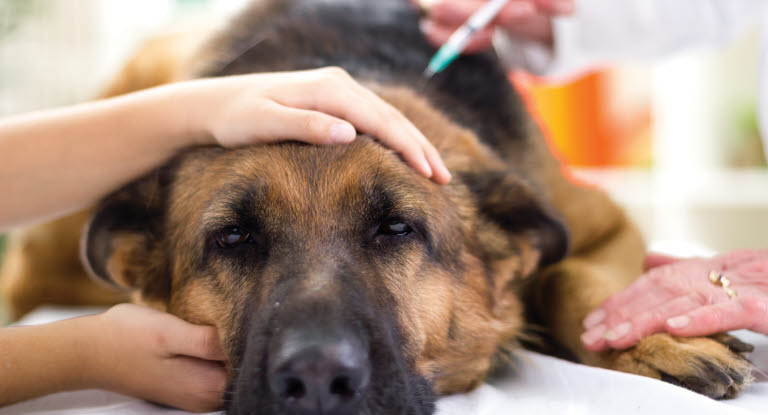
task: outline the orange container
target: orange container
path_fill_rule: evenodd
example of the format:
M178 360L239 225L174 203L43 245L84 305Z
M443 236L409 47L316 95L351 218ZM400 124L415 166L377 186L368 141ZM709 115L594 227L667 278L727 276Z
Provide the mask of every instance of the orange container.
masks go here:
M553 148L569 166L648 166L651 160L651 129L650 102L638 104L634 101L631 106L621 101L620 94L613 90L614 83L610 69L589 73L566 84L552 84L543 79L521 72L512 73L510 78L522 95L530 110L541 124Z

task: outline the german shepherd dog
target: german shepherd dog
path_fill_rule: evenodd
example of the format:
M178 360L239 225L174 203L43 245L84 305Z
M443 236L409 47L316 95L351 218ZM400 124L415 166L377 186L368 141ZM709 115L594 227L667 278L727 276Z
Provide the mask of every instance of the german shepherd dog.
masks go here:
M230 369L227 406L230 414L431 414L437 395L468 391L482 383L492 369L523 341L535 338L579 362L669 381L714 398L734 397L750 379L751 365L742 355L749 347L727 335L700 338L678 338L663 334L651 335L629 350L593 353L580 346L581 320L592 309L640 275L644 248L640 235L623 214L601 191L568 181L493 53L465 56L429 81L421 75L433 51L418 30L419 11L406 0L273 0L254 3L211 41L205 54L196 76L217 76L338 66L407 115L438 149L455 179L442 187L416 174L394 153L371 137L361 136L352 144L326 147L287 143L232 149L209 147L186 150L166 165L110 195L93 210L82 240L83 257L91 274L132 294L132 298L193 322L217 326ZM41 300L56 301L54 292L70 292L70 301L83 302L86 282L70 282L84 274L81 268L66 271L74 256L74 229L84 222L85 213L15 236L4 269L6 290L23 311ZM129 74L113 92L149 86ZM322 74L330 84L347 74L331 68ZM67 281L69 289L42 290L53 281Z

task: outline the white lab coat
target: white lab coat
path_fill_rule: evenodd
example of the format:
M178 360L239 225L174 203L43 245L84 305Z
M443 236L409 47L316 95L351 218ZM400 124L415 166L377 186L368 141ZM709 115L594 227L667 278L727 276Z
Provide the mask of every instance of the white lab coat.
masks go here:
M734 38L755 23L762 22L762 44L760 54L758 119L768 160L768 0L575 0L575 13L571 16L553 19L554 46L550 48L535 42L511 38L503 33L497 33L494 43L498 52L509 65L524 68L533 73L542 75L561 76L577 73L592 66L616 61L643 60L665 56L675 52L695 47L723 44Z

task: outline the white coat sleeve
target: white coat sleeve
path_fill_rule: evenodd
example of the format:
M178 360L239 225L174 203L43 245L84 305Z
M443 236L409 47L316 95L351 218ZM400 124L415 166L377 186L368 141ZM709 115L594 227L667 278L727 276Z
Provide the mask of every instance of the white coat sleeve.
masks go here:
M538 75L562 76L587 69L592 66L610 62L656 58L686 48L720 44L732 39L759 19L768 6L768 0L575 0L575 10L573 15L553 19L553 46L547 47L536 42L516 39L500 31L496 34L494 45L505 63L511 67L521 68Z

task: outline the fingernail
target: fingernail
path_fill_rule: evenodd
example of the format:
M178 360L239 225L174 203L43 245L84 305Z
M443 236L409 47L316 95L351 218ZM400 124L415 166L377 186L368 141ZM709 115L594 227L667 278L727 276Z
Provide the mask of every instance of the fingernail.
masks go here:
M332 142L337 143L344 143L352 141L356 136L356 129L349 124L343 123L336 123L331 126L330 133L330 137Z
M452 176L448 169L447 168L444 164L440 163L438 166L438 169L443 177L445 178L445 183L449 182L451 180Z
M609 341L614 341L619 339L623 337L628 334L631 329L631 323L625 322L620 324L612 329L606 332L602 337Z
M426 158L422 160L421 164L421 168L423 172L427 178L432 178L434 173Z
M600 340L603 336L605 329L605 325L601 325L591 329L587 331L581 335L581 339L584 344L593 344Z
M666 323L669 327L674 328L681 328L686 326L690 323L690 319L691 318L686 315L682 315L680 316L674 317L667 320Z
M607 314L601 308L590 313L583 321L583 325L587 330L595 326L604 320Z

